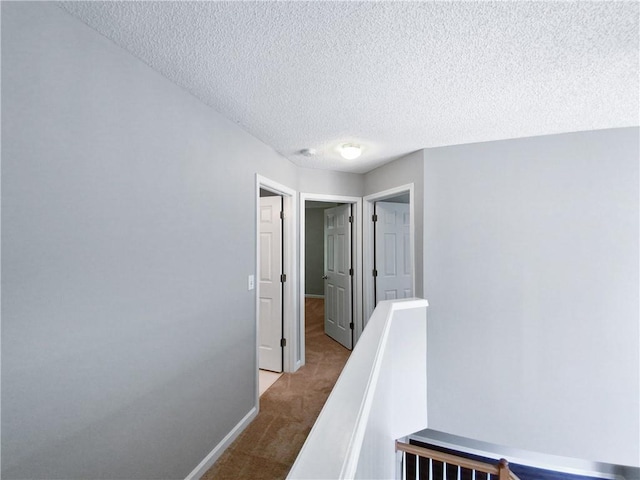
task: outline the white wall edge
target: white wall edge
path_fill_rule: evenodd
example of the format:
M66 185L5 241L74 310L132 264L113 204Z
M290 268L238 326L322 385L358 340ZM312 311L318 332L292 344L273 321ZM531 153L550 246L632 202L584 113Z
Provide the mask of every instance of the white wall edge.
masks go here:
M356 427L348 447L347 459L343 466L340 478L350 479L356 478L358 466L366 432L369 426L367 421L362 421L370 416L374 399L371 393L376 391L386 351L390 347L389 340L389 334L394 322L394 312L411 309L428 307L428 301L424 299L410 298L390 301L382 301L378 304L382 309L386 309L384 322L374 358L364 398L357 416ZM426 337L424 350L426 353ZM424 404L426 409L426 398Z
M396 459L393 444L394 439L427 426L426 379L426 309L428 301L416 298L380 302L368 328L363 333L362 341L356 346L322 409L289 473L287 478L299 480L305 478L390 478L387 467L396 461L389 462L389 458ZM389 373L393 361L399 361L397 355L405 346L408 333L412 334L412 339L422 343L421 348L410 348L421 360L417 362L408 362L403 352L402 364L416 367L409 375L419 375L424 389L418 387L417 410L412 409L415 405L398 417L388 418L379 411L371 413L375 403L377 409L389 407L388 392L397 392L397 389L389 389L389 382L393 375L386 375L384 380L380 380L382 371ZM411 310L424 313L417 316L407 317L399 324L394 317L394 312ZM373 470L383 464L385 473L373 474L370 468L361 471L362 465L368 465L373 458L379 465L372 466ZM379 448L381 437L389 442L389 450L383 450L390 455L381 460ZM363 445L367 434L372 438L377 450L373 454ZM418 326L424 334L415 335L416 329L407 325ZM413 393L416 383L412 381L407 384ZM373 398L383 394L383 404ZM372 420L381 421L384 426L371 424ZM383 388L378 388L379 381L387 382ZM407 392L395 396L405 398ZM363 452L367 453L367 458L360 458ZM331 438L332 442L326 442L326 438ZM390 337L390 331L396 332ZM394 338L392 345L389 338Z
M429 306L428 300L419 298L411 298L405 299L394 300L394 302L391 306L391 311L396 311L414 308L425 307Z
M185 477L185 480L197 480L201 478L212 465L213 465L226 449L240 434L258 414L258 409L254 406L243 418L201 462L196 468Z

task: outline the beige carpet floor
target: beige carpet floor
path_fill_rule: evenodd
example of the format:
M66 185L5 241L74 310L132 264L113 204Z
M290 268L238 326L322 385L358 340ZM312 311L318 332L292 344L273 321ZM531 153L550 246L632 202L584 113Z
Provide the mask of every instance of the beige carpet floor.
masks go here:
M351 352L324 334L324 304L322 299L305 299L305 313L306 365L293 374L284 374L260 397L260 410L257 417L204 475L201 480L280 479L285 478L346 362Z

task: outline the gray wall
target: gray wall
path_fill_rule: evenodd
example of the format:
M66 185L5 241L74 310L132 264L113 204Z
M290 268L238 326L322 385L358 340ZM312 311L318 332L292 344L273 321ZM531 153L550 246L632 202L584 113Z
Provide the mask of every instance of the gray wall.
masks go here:
M324 274L324 208L305 208L305 294L324 295L324 281L322 277Z
M2 478L165 478L184 478L255 404L255 292L247 291L247 277L255 268L255 172L296 188L296 167L264 145L53 4L2 1Z
M429 410L432 428L512 446L607 461L638 464L638 129L614 130L435 149L416 153L363 176L298 168L98 34L50 3L2 3L2 474L4 478L180 478L188 474L255 404L255 292L246 291L246 279L255 267L255 172L302 192L360 196L414 181L416 185L416 235L425 217L425 297L429 299ZM425 178L424 214L419 212Z
M639 366L639 220L638 128L628 128L522 139L425 150L425 296L429 301L428 377L430 429L524 449L605 462L639 465Z
M305 168L298 168L298 188L300 193L310 193L361 197L363 193L364 176L360 174Z
M364 175L364 196L373 194L410 183L414 183L415 257L415 277L416 289L415 296L424 298L423 275L423 241L423 220L424 190L423 186L424 178L424 151L420 150L405 156L397 160L372 170Z

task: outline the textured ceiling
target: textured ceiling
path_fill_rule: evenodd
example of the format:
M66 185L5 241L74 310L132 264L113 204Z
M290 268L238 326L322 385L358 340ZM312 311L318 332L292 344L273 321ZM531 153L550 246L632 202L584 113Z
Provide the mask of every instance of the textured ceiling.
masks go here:
M422 148L575 131L639 125L638 2L268 2L61 2L62 7L301 166L363 173L381 164ZM342 160L336 147L347 141L364 145L364 153L358 160ZM318 154L308 158L299 153L304 148L315 148Z

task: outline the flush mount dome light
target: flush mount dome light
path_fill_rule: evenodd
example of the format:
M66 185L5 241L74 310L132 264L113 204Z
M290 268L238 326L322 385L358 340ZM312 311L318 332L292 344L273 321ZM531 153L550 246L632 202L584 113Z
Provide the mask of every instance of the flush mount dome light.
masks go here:
M340 148L340 153L342 157L348 160L352 160L357 158L361 155L362 151L362 147L359 145L348 143L350 144L343 144Z

